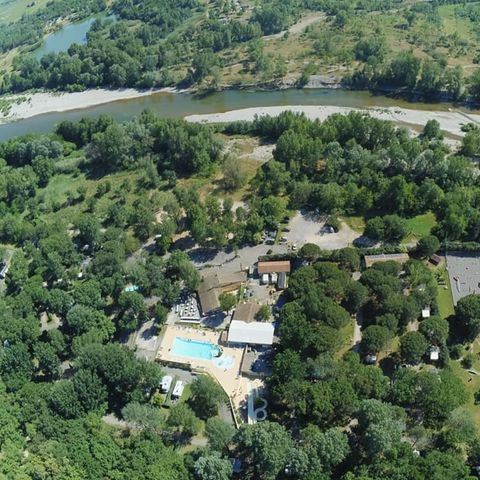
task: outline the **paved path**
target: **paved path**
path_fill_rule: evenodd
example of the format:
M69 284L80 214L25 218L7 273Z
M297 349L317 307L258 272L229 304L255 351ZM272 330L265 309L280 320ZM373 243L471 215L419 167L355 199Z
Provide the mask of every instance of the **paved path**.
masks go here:
M236 271L243 270L257 262L259 256L266 255L269 250L276 254L281 253L287 253L288 249L287 245L271 245L262 244L254 246L248 246L238 249L236 255L234 251L227 251L202 248L191 249L188 254L192 262L198 269L202 269L210 267L222 267L228 271Z
M193 437L190 440L190 445L197 447L205 448L208 444L208 439L201 435L198 435Z
M137 330L130 335L127 342L127 346L135 351L136 356L145 360L154 361L157 354L161 339L158 333L158 326L152 318L146 322Z
M126 428L130 427L133 428L134 426L133 424L129 424L125 421L118 418L114 413L109 413L111 414L105 415L102 417L102 421L107 424L118 428Z

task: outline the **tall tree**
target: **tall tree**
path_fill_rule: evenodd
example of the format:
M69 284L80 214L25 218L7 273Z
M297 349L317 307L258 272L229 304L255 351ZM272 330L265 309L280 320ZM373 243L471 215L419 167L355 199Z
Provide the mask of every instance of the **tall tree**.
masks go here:
M419 363L421 359L426 352L428 345L426 340L424 336L419 332L407 332L401 337L400 342L400 350L401 356L404 361L408 363L415 364Z
M249 459L248 466L254 473L256 478L264 480L274 480L286 464L293 445L292 439L284 427L277 423L266 421L252 425L245 425L241 427L236 436L235 440L243 457Z
M229 460L221 457L217 452L212 453L200 456L196 461L194 465L195 478L199 480L229 480L233 472L232 466Z
M217 414L219 405L224 399L224 393L220 385L213 380L209 375L199 375L191 385L192 396L190 402L192 407L199 417L204 418L208 418Z
M456 325L460 328L460 332L466 340L474 340L480 332L480 295L471 294L459 300L455 308L455 315Z

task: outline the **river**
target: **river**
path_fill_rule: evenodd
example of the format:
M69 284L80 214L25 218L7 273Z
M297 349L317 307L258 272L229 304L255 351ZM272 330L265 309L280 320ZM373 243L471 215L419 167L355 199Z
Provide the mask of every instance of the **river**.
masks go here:
M358 108L373 107L377 108L400 107L418 110L428 110L445 111L456 106L446 103L435 103L409 102L363 91L352 91L337 89L290 89L275 91L250 91L228 90L216 93L200 98L190 94L157 93L152 95L106 103L97 106L68 111L43 114L6 124L0 125L0 141L29 133L44 133L52 131L61 120L78 120L85 116L96 117L102 114L108 114L120 121L127 120L148 109L163 117L183 118L188 115L220 113L233 110L256 107L290 106L294 105L331 106ZM85 43L87 33L96 18L106 18L101 14L64 27L46 38L42 46L33 53L38 58L48 53L64 51L73 43ZM114 18L111 14L108 18Z
M95 20L95 16L80 22L66 25L58 31L51 34L46 37L42 45L32 53L39 61L44 55L50 53L59 53L67 50L73 43L82 44L86 43L87 40L86 35Z
M33 56L39 60L45 55L49 53L58 53L67 51L70 46L75 43L81 45L85 44L87 41L87 34L90 28L96 19L105 20L115 20L115 15L103 12L75 23L65 25L60 29L46 36L41 46L32 52Z
M375 95L362 91L347 91L339 89L320 89L308 90L290 89L277 91L245 91L229 90L212 94L201 98L185 93L178 94L168 93L158 93L143 97L116 101L88 108L40 115L0 126L0 141L29 133L43 133L52 131L59 122L66 119L76 121L84 117L97 117L102 114L108 114L117 120L124 121L140 114L143 110L148 109L163 117L183 118L188 115L207 113L217 113L251 107L286 106L291 105L314 105L339 106L357 108L373 107L377 108L398 107L429 111L446 111L451 108L460 109L449 103L434 103L410 102L379 95Z

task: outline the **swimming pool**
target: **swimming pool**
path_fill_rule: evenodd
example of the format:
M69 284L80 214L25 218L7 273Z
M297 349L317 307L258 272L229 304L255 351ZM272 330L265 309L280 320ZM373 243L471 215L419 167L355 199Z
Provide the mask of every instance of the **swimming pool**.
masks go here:
M187 357L198 359L202 359L211 360L219 355L221 351L219 347L211 343L193 340L180 337L176 337L171 348L171 353L176 356Z

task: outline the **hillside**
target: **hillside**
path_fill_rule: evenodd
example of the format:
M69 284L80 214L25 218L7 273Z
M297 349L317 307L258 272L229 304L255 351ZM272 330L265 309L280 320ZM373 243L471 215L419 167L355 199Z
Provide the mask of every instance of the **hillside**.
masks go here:
M118 0L108 5L93 1L89 8L85 5L69 18L85 18L89 13L108 10L116 16L95 22L86 44L73 47L66 52L47 56L41 63L28 53L48 31L42 28L46 10L41 8L9 25L0 38L4 61L3 92L19 92L34 88L43 88L73 91L102 86L112 88L130 87L145 88L175 85L208 91L222 88L302 86L310 81L317 86L345 85L349 87L415 93L427 98L446 97L456 100L468 97L475 100L479 95L478 52L480 2L447 1L436 2L390 1L334 2L326 1L270 1L259 7L248 1L185 1L180 5L167 1L134 3ZM50 8L48 16L55 23L64 8L75 11L75 0L56 0L58 14Z

